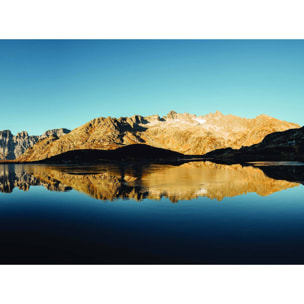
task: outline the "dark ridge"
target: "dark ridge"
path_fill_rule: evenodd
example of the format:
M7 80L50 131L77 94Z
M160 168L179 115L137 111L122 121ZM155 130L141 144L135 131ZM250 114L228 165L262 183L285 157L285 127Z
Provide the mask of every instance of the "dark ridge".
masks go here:
M203 159L224 163L243 163L253 161L299 161L304 162L304 127L296 129L292 129L285 131L277 132L267 135L261 143L239 149L225 148L227 149L220 149L212 151L203 155Z
M135 144L122 147L115 150L94 150L90 149L76 150L66 152L37 162L38 163L68 163L91 162L114 161L177 161L186 160L190 158L180 153L160 148L157 148L150 146L142 144Z
M278 180L285 180L290 182L294 182L304 184L304 173L303 166L296 166L292 165L286 166L287 165L281 166L262 166L254 165L254 167L256 167L262 170L266 176Z

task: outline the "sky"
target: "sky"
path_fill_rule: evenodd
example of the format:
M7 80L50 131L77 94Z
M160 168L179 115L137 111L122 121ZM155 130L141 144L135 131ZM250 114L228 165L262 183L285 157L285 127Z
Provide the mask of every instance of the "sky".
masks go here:
M31 135L38 135L49 129L60 128L73 129L97 117L111 117L131 116L136 114L144 116L155 114L162 116L173 110L179 113L187 113L202 115L217 111L248 118L253 118L261 114L267 114L276 118L304 125L304 40L0 40L0 130L9 129L15 134L24 130Z

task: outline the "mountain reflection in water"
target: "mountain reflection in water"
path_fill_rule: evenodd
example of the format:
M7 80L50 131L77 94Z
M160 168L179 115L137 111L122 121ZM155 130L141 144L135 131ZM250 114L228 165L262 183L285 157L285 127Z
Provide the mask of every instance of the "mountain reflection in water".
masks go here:
M252 192L262 196L266 196L282 190L298 186L302 179L295 177L284 179L284 172L296 172L288 168L259 166L259 168L250 166L216 164L211 162L191 162L176 166L161 164L150 164L146 165L130 164L121 165L115 164L103 164L92 166L56 166L34 165L0 165L0 191L10 193L16 187L27 192L30 186L36 186L40 185L52 191L67 191L73 189L100 200L131 199L140 201L146 198L159 200L163 197L168 197L172 203L181 200L189 200L201 197L205 197L219 201L227 197L232 197ZM297 172L302 172L301 167Z

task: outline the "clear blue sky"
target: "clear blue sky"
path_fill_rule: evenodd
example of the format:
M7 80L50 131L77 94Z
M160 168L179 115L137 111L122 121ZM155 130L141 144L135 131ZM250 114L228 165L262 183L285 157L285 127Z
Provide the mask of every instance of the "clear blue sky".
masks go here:
M304 125L304 40L267 40L95 40L0 40L0 130L9 129L15 134L23 130L39 135L48 129L63 127L73 129L94 118L104 116L112 116L117 117L138 114L146 116L154 114L165 115L171 110L202 115L218 110L225 114L231 114L251 118L263 113L285 120Z

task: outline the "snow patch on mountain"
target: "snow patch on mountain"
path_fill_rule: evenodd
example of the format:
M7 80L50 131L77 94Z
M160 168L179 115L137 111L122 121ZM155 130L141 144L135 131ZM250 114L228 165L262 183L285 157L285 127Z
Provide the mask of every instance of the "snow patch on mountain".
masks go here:
M200 124L205 124L206 123L206 119L198 118L194 118L194 120L198 122Z

